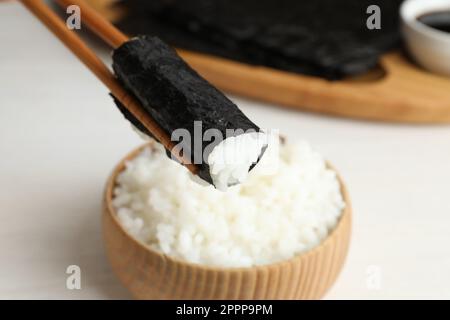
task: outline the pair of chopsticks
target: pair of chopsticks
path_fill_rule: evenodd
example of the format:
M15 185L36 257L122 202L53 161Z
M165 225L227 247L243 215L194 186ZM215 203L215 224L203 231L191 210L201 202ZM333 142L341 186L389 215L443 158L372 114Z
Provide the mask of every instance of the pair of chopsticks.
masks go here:
M174 144L166 133L145 111L138 101L123 88L109 68L100 59L83 41L75 32L69 29L64 21L56 14L41 0L20 0L24 5L43 23L87 66L89 70L95 74L111 92L127 109L132 115L142 123L167 150L175 151ZM71 5L75 5L79 7L81 12L81 21L92 31L112 47L116 48L128 40L128 37L110 23L82 0L55 0L61 7L66 8ZM177 153L173 154L179 162L187 167L195 175L198 171L198 167L191 163L190 159L185 158Z

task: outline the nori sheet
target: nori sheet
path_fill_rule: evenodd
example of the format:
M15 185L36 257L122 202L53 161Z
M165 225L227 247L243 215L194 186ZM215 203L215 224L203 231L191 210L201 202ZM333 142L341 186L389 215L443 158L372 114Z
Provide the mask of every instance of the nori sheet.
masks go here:
M287 0L242 0L238 1L222 0L151 0L124 0L120 3L128 8L129 15L118 25L129 33L151 33L176 46L221 56L248 63L267 66L283 70L334 79L362 73L375 66L381 54L399 45L398 11L401 0L319 0L309 1ZM378 5L381 9L382 28L378 30L369 30L366 26L366 20L369 16L366 12L368 5Z
M145 110L161 127L170 137L175 129L185 129L189 131L191 138L191 143L188 157L194 162L194 159L202 159L202 163L198 164L200 169L198 176L212 184L212 180L209 171L209 166L203 159L207 158L208 154L207 146L215 146L222 140L206 141L200 138L201 148L194 148L194 136L199 134L203 135L208 129L219 129L224 139L229 136L227 129L239 129L243 132L235 132L235 136L249 130L260 131L259 127L247 118L238 107L223 94L204 79L184 62L172 48L158 38L149 36L141 36L132 39L113 51L113 69L119 80L132 95L137 98ZM119 109L125 117L144 133L150 135L143 125L118 101L114 99ZM194 121L202 121L201 131L195 133Z

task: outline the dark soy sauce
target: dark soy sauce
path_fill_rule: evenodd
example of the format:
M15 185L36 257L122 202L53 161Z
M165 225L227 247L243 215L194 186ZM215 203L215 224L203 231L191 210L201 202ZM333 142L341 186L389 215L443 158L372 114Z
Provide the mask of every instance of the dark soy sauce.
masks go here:
M417 18L420 22L428 26L441 31L450 33L450 10L446 10L448 11L441 11L433 12L425 14L422 15Z

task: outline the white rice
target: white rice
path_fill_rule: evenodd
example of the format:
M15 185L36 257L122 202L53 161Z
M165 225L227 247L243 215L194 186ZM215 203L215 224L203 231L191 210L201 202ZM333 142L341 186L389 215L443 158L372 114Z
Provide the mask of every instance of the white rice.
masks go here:
M163 148L155 143L153 148L147 148L138 156L127 163L126 168L118 177L113 203L121 223L130 234L147 245L170 256L195 263L214 266L231 267L243 267L273 263L290 258L319 245L336 225L345 206L335 172L327 168L324 159L306 143L301 143L282 145L276 158L279 162L276 171L269 175L264 172L264 164L259 164L252 170L244 183L228 188L228 192L222 192L211 186L203 186L194 182L186 168L167 158Z
M214 148L208 157L207 162L210 167L210 174L212 182L217 189L226 192L229 186L244 182L247 178L249 172L252 165L256 163L261 155L264 147L267 147L270 140L275 138L275 134L271 133L267 134L262 132L249 132L239 135L226 138ZM131 124L132 129L137 133L139 137L145 141L152 141L153 139ZM200 179L195 180L202 185L208 184Z
M263 148L268 145L269 136L261 132L251 132L227 138L217 145L208 156L208 163L210 167L210 173L214 186L219 190L226 192L228 187L236 184L243 183L247 178L251 166L256 163L262 152Z

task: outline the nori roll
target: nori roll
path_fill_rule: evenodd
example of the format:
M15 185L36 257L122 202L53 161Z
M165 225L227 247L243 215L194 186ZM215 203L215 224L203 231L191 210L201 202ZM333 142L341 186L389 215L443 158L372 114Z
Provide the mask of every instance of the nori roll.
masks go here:
M119 81L141 104L146 111L174 141L179 141L180 152L199 167L198 177L224 191L230 185L242 182L264 152L268 142L268 135L262 132L259 127L247 118L237 106L196 72L180 58L176 51L158 38L149 36L141 36L132 39L122 45L113 52L113 69ZM142 133L151 136L150 132L116 99L114 100L121 112Z

